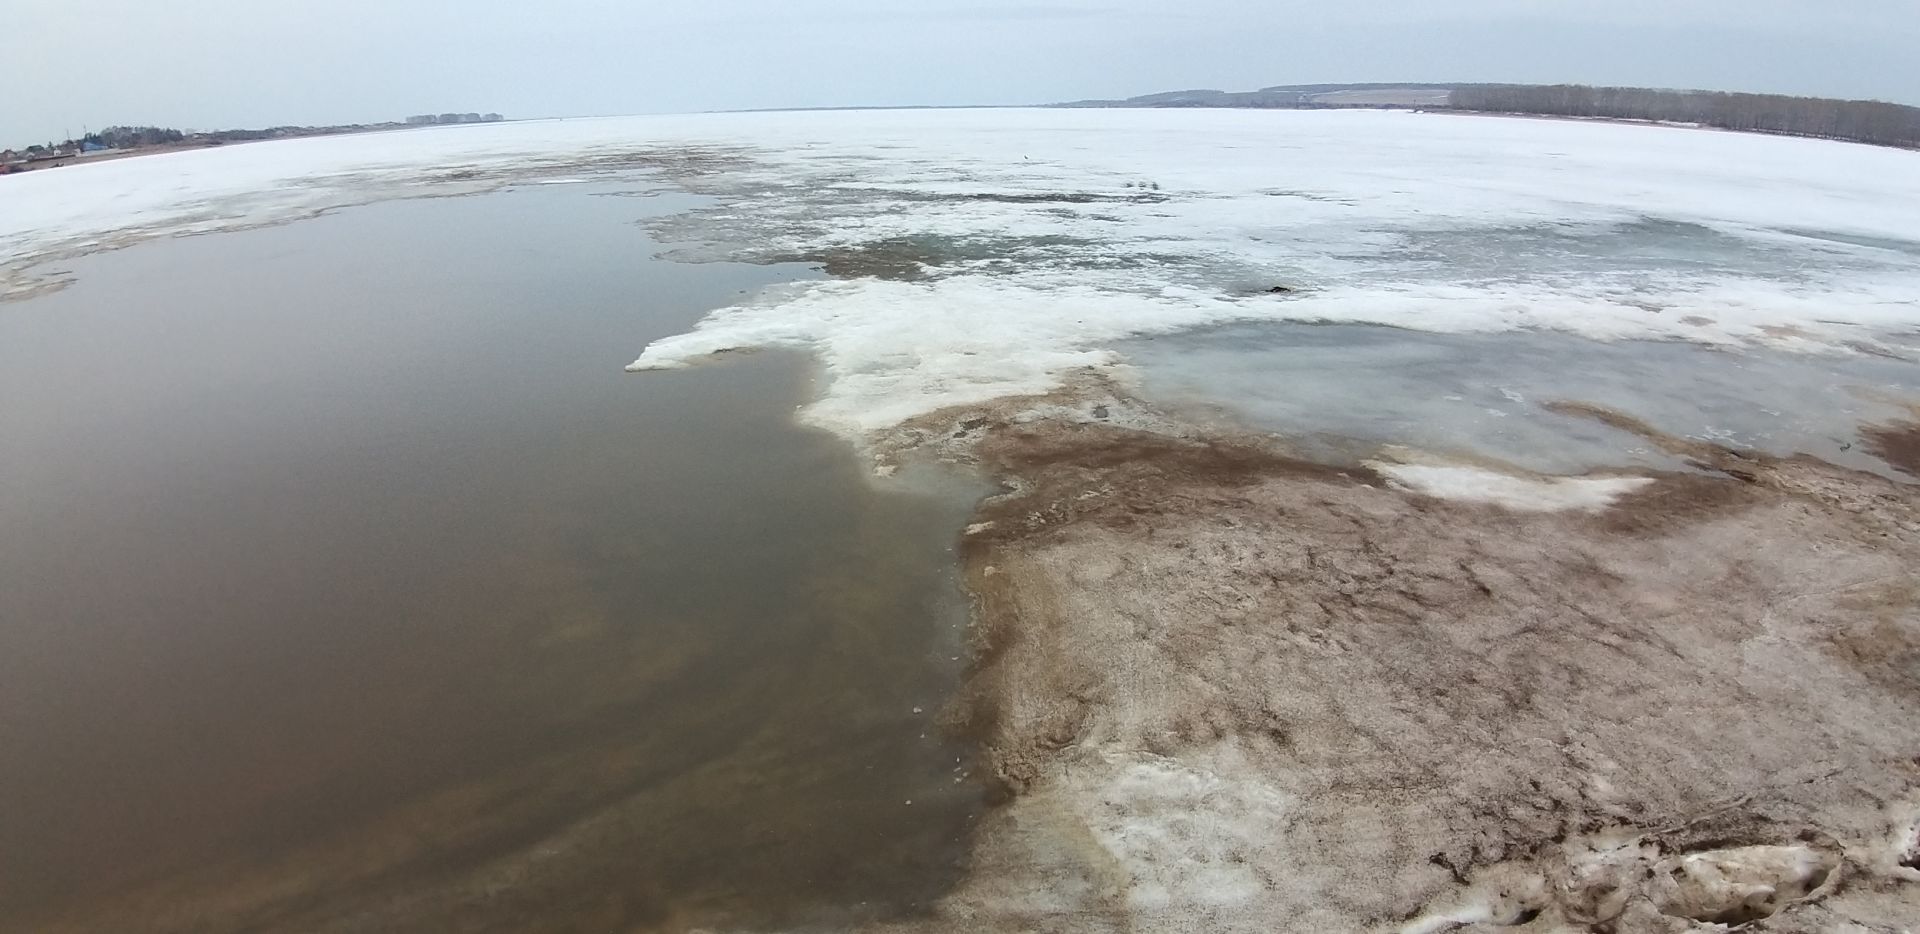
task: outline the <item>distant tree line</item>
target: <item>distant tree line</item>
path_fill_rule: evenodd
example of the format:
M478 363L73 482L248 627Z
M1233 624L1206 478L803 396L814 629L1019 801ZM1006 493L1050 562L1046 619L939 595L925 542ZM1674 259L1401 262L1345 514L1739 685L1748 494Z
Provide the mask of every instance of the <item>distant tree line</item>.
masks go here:
M397 122L321 126L284 126L204 131L184 131L172 128L149 126L115 126L88 133L77 139L30 145L18 150L0 150L0 165L7 162L6 156L12 156L15 161L56 159L98 150L129 150L173 144L212 145L234 142L352 133L399 128L404 125ZM498 114L488 114L485 119L500 119Z
M185 133L176 129L147 126L135 127L116 126L86 134L77 142L94 144L108 149L120 149L180 142L185 139Z
M1454 109L1489 112L1662 121L1697 124L1728 129L1855 141L1889 146L1920 147L1920 108L1878 101L1844 100L1763 94L1568 85L1485 85L1458 87L1451 92L1450 104Z
M49 166L57 167L91 154L124 151L177 144L188 146L216 146L224 143L399 129L417 123L421 118L414 118L405 123L394 121L371 124L350 124L319 126L280 126L264 128L193 131L151 126L114 126L57 143L32 144L18 150L0 147L0 175ZM503 117L499 113L438 115L424 120L439 123L499 122Z

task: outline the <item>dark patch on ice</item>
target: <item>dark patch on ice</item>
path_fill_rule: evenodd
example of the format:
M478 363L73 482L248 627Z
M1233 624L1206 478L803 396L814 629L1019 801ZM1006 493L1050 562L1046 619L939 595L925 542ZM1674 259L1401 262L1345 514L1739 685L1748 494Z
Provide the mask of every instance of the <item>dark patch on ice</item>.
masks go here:
M1443 852L1437 852L1429 856L1428 862L1447 870L1456 883L1463 886L1470 885L1470 881L1460 867Z
M1869 451L1893 467L1909 475L1920 477L1920 422L1906 421L1886 425L1870 426L1861 429L1861 435Z
M1352 205L1359 203L1352 199L1332 196L1313 192L1284 189L1270 189L1262 193L1268 196L1273 197L1290 198L1318 202Z
M951 272L1004 275L1016 274L1050 266L1089 270L1158 270L1175 279L1192 279L1197 285L1212 277L1217 281L1217 272L1191 270L1191 258L1175 254L1116 251L1111 246L1089 238L1059 235L1024 237L957 237L921 235L888 238L866 242L738 258L764 264L811 263L833 278L876 278L897 281L924 281ZM1244 295L1268 292L1270 288L1246 288Z
M1888 237L1808 228L1790 228L1773 228L1778 232L1792 236L1852 246L1891 251L1920 257L1920 242Z
M1069 191L988 192L952 193L915 190L889 190L875 193L894 200L929 203L948 202L978 202L1016 204L1088 204L1111 203L1158 203L1168 200L1167 196L1156 189L1144 187L1130 188L1124 193Z

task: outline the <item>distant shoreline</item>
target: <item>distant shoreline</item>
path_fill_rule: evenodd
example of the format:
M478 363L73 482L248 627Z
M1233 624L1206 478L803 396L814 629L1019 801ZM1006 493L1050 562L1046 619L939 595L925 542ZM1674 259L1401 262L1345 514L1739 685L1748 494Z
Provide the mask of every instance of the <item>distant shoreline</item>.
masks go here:
M1911 142L1884 142L1843 134L1826 134L1767 127L1731 127L1700 120L1678 120L1610 114L1576 114L1465 107L1433 100L1433 93L1451 94L1451 89L1521 89L1531 91L1558 90L1544 86L1358 84L1354 85L1309 85L1250 92L1193 91L1156 94L1120 100L1094 100L1032 104L904 105L826 106L702 111L708 114L805 113L884 111L1027 109L1101 109L1134 110L1206 109L1311 111L1334 110L1392 110L1428 114L1500 117L1721 131L1849 143L1920 152L1920 128ZM0 163L0 176L153 155L210 149L253 142L326 136L351 136L407 130L543 119L592 119L559 117L439 124L391 123L322 128L249 139L192 139L102 152L70 154L24 162ZM1919 128L1920 108L1885 103L1808 98L1785 98L1816 104L1870 104L1912 112ZM1331 103L1308 98L1350 94ZM1415 96L1395 103L1394 92L1406 91ZM1293 103L1265 95L1295 94ZM1654 92L1661 94L1691 94L1697 92ZM1367 94L1365 102L1352 95ZM1588 89L1604 91L1634 89Z
M276 127L259 130L241 129L194 134L174 141L145 143L123 148L87 151L77 148L84 140L69 139L58 147L61 151L53 155L40 155L10 162L0 158L0 176L25 173L139 156L208 149L254 142L333 136L350 136L393 131L452 126L465 126L515 122L489 114L493 119L467 120L427 123L409 121L315 127ZM182 136L178 131L143 126L139 131L158 131ZM5 150L10 155L25 155L29 150Z
M1402 84L1335 84L1274 86L1255 91L1231 92L1208 89L1163 92L1116 100L1084 100L1050 105L1065 108L1406 109L1434 112L1537 116L1647 124L1710 127L1723 130L1844 141L1902 149L1920 149L1920 107L1875 100L1851 100L1752 93L1579 85L1451 84L1406 83Z
M1667 121L1639 118L1542 114L1518 112L1442 109L1418 109L1418 113L1458 117L1486 117L1616 125L1705 131L1800 139L1871 146L1878 148L1920 152L1920 145L1901 145L1870 142L1842 137L1824 136L1760 129L1734 129L1687 121Z

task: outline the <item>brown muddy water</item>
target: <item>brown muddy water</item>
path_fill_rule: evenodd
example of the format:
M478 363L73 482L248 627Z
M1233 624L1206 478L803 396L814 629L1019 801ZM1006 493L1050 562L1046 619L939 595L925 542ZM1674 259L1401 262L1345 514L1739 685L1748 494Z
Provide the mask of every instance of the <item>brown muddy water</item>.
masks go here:
M156 242L71 263L76 285L0 311L0 931L625 931L697 925L822 926L915 912L956 880L980 793L958 777L964 751L934 729L934 715L957 675L964 614L950 550L973 494L876 492L842 443L790 421L810 389L806 360L763 354L683 373L623 374L637 350L758 285L806 274L798 269L664 263L636 219L688 203L613 197L589 184L376 205L281 227Z

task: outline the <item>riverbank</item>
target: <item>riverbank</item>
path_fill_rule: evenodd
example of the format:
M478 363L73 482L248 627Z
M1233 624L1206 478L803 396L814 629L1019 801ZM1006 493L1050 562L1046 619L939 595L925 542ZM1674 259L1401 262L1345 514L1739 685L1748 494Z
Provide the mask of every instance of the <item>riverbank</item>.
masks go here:
M185 141L177 143L158 144L127 149L82 152L56 157L49 157L27 162L11 164L12 172L0 174L23 174L30 171L115 161L142 156L206 149L228 144L209 141Z
M1803 458L1762 456L1664 435L1615 412L1569 404L1560 408L1633 433L1688 462L1688 469L1560 480L1459 464L1452 483L1425 485L1388 459L1330 465L1298 459L1273 437L1186 434L1164 416L1096 382L1056 396L944 411L905 428L907 451L975 462L1011 488L982 506L965 540L966 575L975 600L975 662L948 722L978 740L1002 805L982 823L970 877L922 930L1431 931L1449 929L1676 931L1772 916L1770 931L1898 930L1920 902L1914 833L1920 807L1920 611L1920 487ZM1567 484L1599 484L1604 495L1565 497Z

